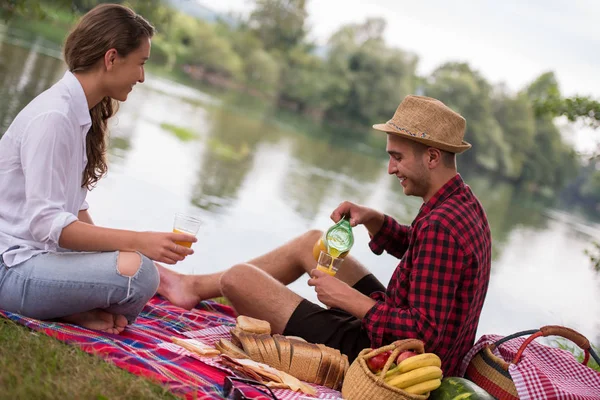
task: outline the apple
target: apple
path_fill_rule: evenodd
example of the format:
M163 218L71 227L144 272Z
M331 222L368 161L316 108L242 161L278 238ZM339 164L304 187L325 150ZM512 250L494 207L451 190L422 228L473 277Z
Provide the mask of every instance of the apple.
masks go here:
M370 370L374 373L378 372L383 368L391 354L391 350L386 352L382 353L375 356L367 360L367 364Z
M397 358L396 362L398 365L404 360L410 357L418 355L417 353L407 350L409 351L404 351L399 354Z

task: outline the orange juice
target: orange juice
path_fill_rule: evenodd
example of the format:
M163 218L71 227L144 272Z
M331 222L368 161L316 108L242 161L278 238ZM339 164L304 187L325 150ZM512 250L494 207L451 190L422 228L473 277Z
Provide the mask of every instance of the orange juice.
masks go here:
M344 258L348 255L349 251L346 251L341 253L338 249L331 247L328 249L322 236L315 244L313 247L313 256L316 261L318 261L319 255L321 251L327 252L329 254L333 257L338 258Z
M176 244L189 248L191 248L192 242L175 241ZM187 234L189 232L185 232L177 229L173 229L173 232L176 233L185 233Z
M336 271L325 266L319 265L317 265L317 269L326 273L332 276L334 276L336 273Z

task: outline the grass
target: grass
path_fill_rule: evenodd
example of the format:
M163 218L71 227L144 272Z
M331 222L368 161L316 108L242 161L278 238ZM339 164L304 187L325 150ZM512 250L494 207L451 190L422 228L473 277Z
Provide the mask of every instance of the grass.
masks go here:
M173 399L177 398L163 387L148 380L129 373L101 359L43 334L35 332L4 318L0 318L0 389L0 399L94 399L98 400L109 399Z
M566 350L574 354L575 358L580 362L582 362L584 358L583 351L578 347L571 342L561 338L555 340L555 346L564 350ZM599 372L600 372L600 365L590 356L587 366ZM594 352L598 355L600 355L600 349L596 346L592 345Z

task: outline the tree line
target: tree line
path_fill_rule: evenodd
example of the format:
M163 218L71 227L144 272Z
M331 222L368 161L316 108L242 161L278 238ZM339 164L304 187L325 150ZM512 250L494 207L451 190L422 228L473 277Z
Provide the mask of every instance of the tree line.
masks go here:
M307 0L256 0L251 14L208 21L177 11L187 0L130 0L121 2L129 5L155 25L159 31L153 41L151 61L169 70L186 71L192 76L219 85L242 90L288 109L304 114L317 121L327 121L343 128L363 127L366 132L371 124L389 119L404 96L415 93L438 98L467 119L466 140L473 144L473 149L461 156L460 163L504 178L549 198L558 196L581 205L596 213L600 213L600 171L597 157L583 159L563 139L554 119L559 116L595 127L600 125L600 102L584 96L562 97L554 72L545 72L515 94L501 85L493 85L467 63L446 62L427 76L417 74L418 55L388 45L383 38L387 23L381 18L369 18L362 23L341 26L322 48L307 40ZM75 16L88 10L100 2L95 0L9 0L3 12L46 18L49 10L59 7L72 11Z

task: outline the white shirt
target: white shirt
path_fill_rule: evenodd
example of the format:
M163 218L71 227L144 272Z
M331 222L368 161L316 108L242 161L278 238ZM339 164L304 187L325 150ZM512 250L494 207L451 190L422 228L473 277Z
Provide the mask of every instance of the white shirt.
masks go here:
M77 220L78 211L87 209L86 197L87 189L81 187L83 172L87 163L86 148L86 136L92 124L86 98L82 86L73 74L67 71L61 80L31 101L16 117L0 140L0 254L13 246L21 246L5 253L3 257L5 264L10 267L20 263L39 253L69 251L59 247L58 242L63 228Z

